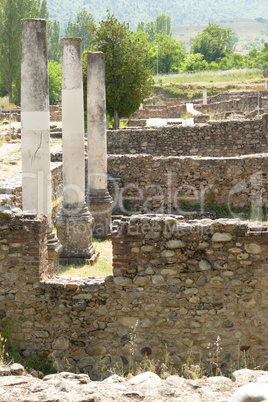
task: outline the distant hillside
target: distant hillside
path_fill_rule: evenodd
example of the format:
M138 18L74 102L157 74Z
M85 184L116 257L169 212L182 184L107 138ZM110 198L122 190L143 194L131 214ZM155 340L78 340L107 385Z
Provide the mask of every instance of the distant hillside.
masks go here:
M64 30L70 18L74 20L78 11L84 7L94 15L96 21L98 22L105 17L107 9L121 21L127 21L130 25L131 29L136 29L138 22L142 21L147 22L154 20L159 14L164 13L172 18L172 26L194 26L207 25L208 22L218 22L222 20L235 18L252 19L260 17L268 20L268 0L262 0L187 0L119 0L49 0L47 1L51 19L56 19L60 21L61 29Z
M257 20L244 19L240 18L241 19L232 19L219 21L218 23L221 27L226 28L231 28L236 35L238 41L236 44L235 51L243 54L247 54L249 50L255 47L259 50L262 48L264 42L268 42L268 21L261 18ZM173 27L173 36L176 40L184 42L187 52L191 45L190 40L198 34L202 32L206 25L201 26L181 26Z

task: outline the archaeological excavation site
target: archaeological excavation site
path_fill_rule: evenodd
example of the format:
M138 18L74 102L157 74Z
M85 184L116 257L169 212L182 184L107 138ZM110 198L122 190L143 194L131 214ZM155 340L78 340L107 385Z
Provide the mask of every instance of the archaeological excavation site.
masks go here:
M56 370L88 374L93 381L105 378L113 367L121 367L122 373L127 372L147 359L162 365L168 358L174 368L179 370L187 360L194 364L202 361L205 373L230 373L236 362L246 358L249 368L267 369L268 349L268 227L267 223L268 191L268 102L267 90L260 98L253 91L229 92L209 97L204 89L203 99L188 103L169 98L163 105L144 104L128 121L126 126L117 130L107 130L106 115L104 54L100 52L87 52L87 132L85 138L84 119L81 40L77 38L62 38L62 107L49 107L46 43L46 21L39 19L24 19L22 23L21 84L21 107L13 111L21 125L21 129L5 134L11 138L0 149L1 174L0 191L0 333L6 333L24 356L45 350ZM59 265L89 264L92 274L98 265L99 254L93 244L92 238L111 241L113 257L111 276L68 277L59 275ZM13 146L18 150L9 155L3 151ZM188 119L179 118L187 111ZM0 120L6 111L0 109Z

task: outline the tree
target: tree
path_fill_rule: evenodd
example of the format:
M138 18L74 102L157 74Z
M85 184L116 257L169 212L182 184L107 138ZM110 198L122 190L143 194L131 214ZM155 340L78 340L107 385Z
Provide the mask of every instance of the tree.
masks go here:
M203 55L205 60L209 63L218 59L222 58L230 54L233 41L233 37L234 33L230 28L225 29L216 24L209 23L209 25L203 30L201 34L197 35L193 40L191 48L191 53L199 53Z
M61 64L60 64L55 61L49 61L48 64L49 84L49 101L50 105L54 105L58 104L60 99L61 93L61 85L62 77Z
M3 83L9 96L9 102L12 103L13 101L12 86L15 81L19 82L20 70L20 54L21 24L20 20L24 18L31 18L39 16L39 10L37 0L0 0L0 75Z
M49 18L49 13L47 5L47 0L43 0L42 3L39 1L39 5L40 9L39 18L42 18L48 20Z
M105 58L105 68L106 76L105 80L106 86L106 104L107 112L110 117L115 117L115 128L118 123L117 118L128 117L139 108L141 102L150 94L152 86L152 71L146 62L149 45L142 34L131 32L126 23L120 23L114 16L107 12L107 19L102 21L93 33L93 46L94 50L103 51Z
M48 60L55 61L59 63L61 60L61 52L60 31L60 23L56 20L52 21L48 20L47 23L47 34L48 54Z
M60 23L56 20L52 20L54 21L49 20L49 11L47 5L47 0L38 0L38 4L40 9L39 18L42 18L47 20L47 36L48 56L48 60L55 61L59 63L61 59L61 54L60 31Z
M187 56L183 64L183 70L188 71L200 71L208 69L208 64L205 59L204 61L204 57L202 54L198 53L194 54L187 54Z
M168 16L164 14L159 14L161 15L158 15L155 21L152 21L146 24L144 22L140 22L137 27L137 30L140 31L145 32L149 34L149 36L148 41L153 42L156 34L161 34L165 35L170 36L172 35L171 30L171 18Z
M261 67L267 70L268 66L268 42L263 43L263 48L259 51L258 52L257 48L253 48L245 58L245 64L250 67Z
M183 43L181 41L179 42L169 36L165 35L163 34L156 34L155 39L153 43L153 50L154 60L150 60L156 65L156 46L158 46L158 69L159 73L163 73L166 74L172 71L174 72L178 72L185 58L185 51Z
M163 14L161 14L157 16L155 26L156 24L156 34L161 33L165 35L170 36L172 35L171 30L171 20L170 16L168 16L162 13Z
M85 8L83 8L79 13L78 11L76 22L73 23L70 19L67 26L65 30L65 36L68 37L81 37L82 39L82 51L84 51L88 49L91 39L91 35L90 31L93 31L95 26L94 18L92 14L87 12Z

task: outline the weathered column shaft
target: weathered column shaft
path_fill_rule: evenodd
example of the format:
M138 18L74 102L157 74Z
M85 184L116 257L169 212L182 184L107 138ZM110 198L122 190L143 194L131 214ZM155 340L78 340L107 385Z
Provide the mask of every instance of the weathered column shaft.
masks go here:
M63 250L60 257L62 262L78 262L84 260L90 260L92 263L97 255L92 245L92 229L93 219L85 203L85 159L84 126L83 89L82 70L82 55L81 38L62 38L62 127L63 149L63 188L64 198L62 208L56 219L56 224L58 236L63 246Z
M64 204L70 204L84 205L85 201L85 166L84 133L84 115L83 94L82 71L82 61L81 38L62 38L62 111L63 153Z
M88 57L87 72L87 83L88 87L87 94L87 109L88 143L88 156L89 180L88 187L90 194L99 191L107 192L107 152L106 129L106 105L105 78L104 55L102 52L89 52L87 56Z
M49 272L58 272L59 253L62 247L52 231L51 216L52 203L51 196L50 144L49 105L48 67L47 56L46 21L42 19L25 19L21 21L21 126L22 124L21 137L22 167L22 187L23 209L29 211L40 214L45 214L48 218L48 228L47 232L48 244L48 252Z
M31 211L35 213L46 214L48 217L49 225L51 225L51 182L50 159L50 136L49 113L49 97L48 74L47 55L46 32L46 21L39 19L26 19L22 21L21 44L21 120L22 130L21 141L22 163L22 183L23 209Z
M95 223L93 232L96 237L105 237L110 233L111 219L111 205L112 201L107 189L107 152L106 129L106 104L105 81L105 75L104 54L101 52L89 52L87 55L87 122L88 144L88 185L87 202L90 211L95 219Z

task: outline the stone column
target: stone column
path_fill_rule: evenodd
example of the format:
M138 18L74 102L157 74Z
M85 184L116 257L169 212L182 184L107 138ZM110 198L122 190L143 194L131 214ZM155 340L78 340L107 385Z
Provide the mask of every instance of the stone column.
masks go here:
M84 124L83 89L82 72L82 55L81 38L62 38L62 127L63 149L63 192L64 198L62 208L56 219L56 224L58 236L63 246L63 250L60 257L60 261L64 263L77 262L81 262L87 260L94 261L96 254L92 244L92 229L93 219L85 203L85 157Z
M203 88L203 105L207 105L207 88Z
M51 199L50 143L49 104L48 68L47 59L46 21L42 19L23 19L21 23L21 123L22 126L21 135L22 169L22 187L23 209L29 211L39 214L45 214L48 218L48 227L47 231L48 243L48 258L50 266L49 272L57 272L58 266L59 254L61 250L61 245L52 230L51 217L52 204Z
M107 189L107 152L106 129L106 104L105 79L104 54L101 52L89 52L87 55L87 122L88 144L88 181L87 204L95 220L93 234L99 238L105 238L110 235L111 219L111 212L112 200Z

